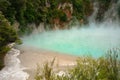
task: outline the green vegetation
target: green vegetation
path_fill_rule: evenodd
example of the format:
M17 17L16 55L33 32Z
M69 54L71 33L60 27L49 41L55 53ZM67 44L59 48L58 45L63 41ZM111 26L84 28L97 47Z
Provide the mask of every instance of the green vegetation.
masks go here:
M55 71L54 73L53 66L54 59L50 64L46 63L43 68L41 68L38 66L35 78L35 80L120 80L120 59L119 54L120 56L120 50L118 49L114 49L109 51L108 52L106 57L102 57L97 59L90 57L82 57L77 60L77 65L76 65L71 69L67 70L69 71L65 71L66 73L61 76L57 75Z
M10 43L17 41L19 41L16 31L10 26L10 24L7 19L3 16L1 12L0 13L0 69L3 65L4 57L6 53L9 49L9 47L7 45Z
M53 28L54 20L59 19L59 24L62 24L64 22L68 22L68 17L66 13L65 14L65 9L67 9L68 6L64 9L58 9L59 5L62 4L62 7L64 3L68 3L72 4L73 10L72 14L71 15L75 17L82 23L87 23L88 17L92 14L94 10L93 9L93 3L97 1L98 3L99 8L98 11L96 18L97 21L102 21L104 16L104 14L109 8L112 4L113 3L115 3L119 0L112 1L114 0L14 0L16 1L10 0L0 0L0 12L1 10L6 19L8 19L11 24L12 24L16 21L18 21L20 24L20 33L24 33L28 30L32 30L30 29L28 29L27 24L32 23L36 23L34 24L39 25L39 23L43 23L53 25L49 27L52 28ZM120 14L119 8L118 10L118 14ZM68 9L69 11L71 10L69 9ZM44 26L45 28L47 27L45 26ZM72 18L71 20L73 20Z
M27 24L32 23L36 23L34 24L39 25L39 23L43 23L42 22L46 24L52 24L56 23L54 21L55 19L59 19L59 24L62 24L64 22L68 22L68 17L66 12L65 14L65 12L67 8L70 12L70 6L66 6L65 9L60 8L59 10L58 8L60 5L60 3L63 7L64 3L68 3L72 4L73 10L71 14L71 16L77 17L76 18L80 21L82 21L82 23L86 23L88 18L93 12L93 3L96 1L92 0L14 0L16 1L10 0L0 0L0 10L8 21L12 24L16 21L18 21L20 24L20 28L19 26L20 32L26 33L25 32L30 29L28 29ZM101 21L104 15L105 11L107 11L111 4L113 0L98 0L99 6L100 6L98 12L96 19L99 21ZM54 26L50 27L51 28ZM119 11L118 12L119 14Z
M79 20L82 19L86 19L92 14L93 10L93 7L91 2L90 4L90 0L71 0L73 4L73 10L74 8L73 16L77 16L75 17Z
M96 19L98 21L102 21L104 17L105 12L110 8L112 2L113 4L116 3L117 0L114 1L110 0L98 0L99 4L100 8L99 6L98 13Z

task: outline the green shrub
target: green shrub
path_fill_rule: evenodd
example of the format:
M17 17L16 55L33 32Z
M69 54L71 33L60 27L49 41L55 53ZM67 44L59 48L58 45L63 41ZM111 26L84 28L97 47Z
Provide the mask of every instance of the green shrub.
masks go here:
M77 65L75 65L71 70L70 68L67 72L66 70L66 75L60 76L56 75L56 72L54 72L53 67L53 62L51 67L50 65L49 67L49 65L47 62L42 69L38 67L36 77L35 75L35 80L120 80L120 59L119 54L120 56L120 50L118 49L114 49L109 51L108 51L107 55L105 57L101 57L97 59L90 57L82 57L77 60Z
M54 62L55 58L50 64L48 62L44 64L43 68L42 69L41 71L39 64L38 66L36 71L38 71L36 73L35 80L45 80L43 79L48 80L54 80L55 76L54 78L53 67Z
M10 49L7 45L10 43L18 41L17 42L19 41L20 43L20 41L16 32L13 28L13 27L10 26L10 24L7 19L3 16L1 12L0 13L0 55L2 55L2 57L0 59L0 70L2 65L3 68L4 62L4 56L9 49Z

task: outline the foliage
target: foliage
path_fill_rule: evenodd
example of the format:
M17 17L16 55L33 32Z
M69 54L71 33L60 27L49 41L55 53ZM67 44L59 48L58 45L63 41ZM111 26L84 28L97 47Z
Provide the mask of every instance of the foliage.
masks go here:
M34 23L39 24L41 22L47 23L50 24L54 24L51 21L56 17L60 19L60 21L66 22L67 21L67 17L63 10L58 10L58 5L62 3L63 4L67 2L72 3L74 8L74 11L73 16L76 16L78 20L82 18L82 20L86 14L86 11L91 11L89 10L84 10L88 8L83 7L89 5L90 5L89 0L56 0L58 1L54 0L14 0L16 1L10 0L0 0L0 11L2 11L5 16L11 23L12 24L16 21L18 21L20 24L20 30L22 31L27 29L26 26L26 25L30 23ZM84 14L85 12L85 15ZM53 15L54 14L56 15Z
M1 12L0 14L0 54L3 53L4 53L8 50L7 45L8 44L19 40L16 32L10 25L10 24L6 18L5 20L5 18L2 14Z
M18 21L20 24L20 32L24 32L23 33L28 30L29 30L27 24L32 23L36 23L34 24L39 25L39 23L51 24L55 24L53 22L56 17L61 21L59 22L68 22L68 20L66 14L63 9L58 9L59 5L63 5L65 3L71 3L73 7L73 11L72 16L79 20L80 22L82 19L83 23L86 23L88 19L88 18L93 12L93 3L97 1L99 6L99 7L96 19L98 21L102 21L105 13L108 10L112 3L115 3L119 0L14 0L16 1L10 0L0 0L0 12L1 10L4 16L5 14L5 18L7 18L12 25L15 21ZM119 8L118 10L118 14L120 14Z
M105 12L108 10L111 4L112 0L98 0L99 4L100 8L99 6L98 13L96 19L98 21L102 21L104 17Z
M120 4L118 7L118 15L120 19Z
M73 5L74 13L72 14L78 18L76 19L84 19L88 17L92 14L93 10L93 8L91 4L93 4L89 1L91 0L71 0Z
M54 77L53 70L54 59L55 60L54 58L53 60L49 65L48 61L43 67L43 68L42 72L40 68L38 64L38 67L36 71L38 71L36 73L35 80L54 80L54 79L53 75Z
M3 12L7 10L7 9L10 4L10 2L6 0L0 0L0 11L4 11Z
M49 67L49 65L47 62L44 66L42 70L41 69L39 66L37 69L37 73L35 77L35 80L120 80L120 59L119 54L120 56L120 50L118 49L114 49L109 51L108 52L106 56L107 57L101 57L97 59L90 57L82 57L77 60L77 65L76 65L71 69L69 69L66 73L66 75L64 75L60 76L56 74L56 71L55 73L52 67L53 67L53 62L51 67L50 65Z
M16 31L10 26L10 24L7 19L3 16L1 12L0 13L0 57L1 55L0 60L0 70L2 66L3 68L4 56L9 49L9 47L7 45L10 43L17 41L17 42L20 41L18 38Z

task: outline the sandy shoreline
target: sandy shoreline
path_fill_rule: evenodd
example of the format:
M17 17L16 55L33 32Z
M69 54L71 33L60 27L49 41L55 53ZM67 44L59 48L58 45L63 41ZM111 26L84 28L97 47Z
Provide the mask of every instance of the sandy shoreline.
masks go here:
M20 56L19 54L19 58L20 60L22 65L28 69L24 70L29 73L27 74L31 75L30 76L28 80L34 80L34 76L37 65L38 63L41 67L45 62L49 61L48 62L53 60L55 57L55 66L56 64L55 68L57 68L61 69L68 66L74 66L72 65L76 64L76 59L77 57L69 55L57 53L57 52L48 51L39 49L37 49L29 47L30 48L26 47L28 48L24 47L24 48L22 47L20 48L19 48L21 52Z

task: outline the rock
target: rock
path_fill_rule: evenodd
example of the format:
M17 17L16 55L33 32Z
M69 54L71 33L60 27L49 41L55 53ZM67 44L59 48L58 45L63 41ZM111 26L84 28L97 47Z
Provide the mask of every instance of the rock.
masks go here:
M67 74L63 71L60 71L55 75L60 76L65 76Z
M5 66L0 72L0 80L27 80L29 76L26 72L23 71L25 68L21 66L21 64L19 63L21 63L19 59L17 57L20 53L20 51L16 49L13 48L6 54L5 59Z
M8 44L8 47L11 48L15 46L15 43L12 43Z

